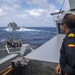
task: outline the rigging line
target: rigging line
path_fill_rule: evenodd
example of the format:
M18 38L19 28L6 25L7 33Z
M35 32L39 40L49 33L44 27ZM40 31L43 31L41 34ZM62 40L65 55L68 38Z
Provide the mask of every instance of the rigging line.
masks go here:
M58 12L52 13L49 15L57 15L58 13L58 15L64 12L65 11L61 11L64 4L65 0L63 0L63 2Z
M61 11L64 4L65 0L63 0L62 6L61 7L59 11Z
M63 2L59 11L60 13L65 2L65 0L63 0ZM59 14L58 15L57 17L59 17ZM61 18L59 18L59 19L60 19Z

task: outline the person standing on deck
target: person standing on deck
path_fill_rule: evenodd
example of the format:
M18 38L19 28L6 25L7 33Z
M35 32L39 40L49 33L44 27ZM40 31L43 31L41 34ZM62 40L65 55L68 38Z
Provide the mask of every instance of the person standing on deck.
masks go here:
M63 41L60 51L60 62L55 69L57 74L60 75L60 74L63 75L75 75L75 15L70 13L68 13L63 17L62 24L62 28L63 32L67 33L66 34L65 39L64 37Z

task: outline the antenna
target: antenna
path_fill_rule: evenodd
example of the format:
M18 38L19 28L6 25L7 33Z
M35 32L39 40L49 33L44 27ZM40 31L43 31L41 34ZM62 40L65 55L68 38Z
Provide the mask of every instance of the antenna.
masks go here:
M65 0L63 0L63 2L59 11L60 12L61 11L64 4Z
M58 16L59 18L59 14L64 12L62 9L62 8L64 4L65 0L63 0L63 2L59 11L59 12L49 14L52 15L57 15L58 14L57 18Z
M62 10L62 8L64 4L65 0L63 0L63 2L59 11L60 13ZM59 17L59 13L57 17L57 18L61 19Z

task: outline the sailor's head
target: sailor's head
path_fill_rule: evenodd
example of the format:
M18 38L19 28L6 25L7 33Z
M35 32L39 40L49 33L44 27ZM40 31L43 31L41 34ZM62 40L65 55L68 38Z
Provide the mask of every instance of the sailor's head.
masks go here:
M67 32L71 29L74 29L75 27L75 15L70 13L68 13L63 17L62 22L62 29L65 33L69 33Z

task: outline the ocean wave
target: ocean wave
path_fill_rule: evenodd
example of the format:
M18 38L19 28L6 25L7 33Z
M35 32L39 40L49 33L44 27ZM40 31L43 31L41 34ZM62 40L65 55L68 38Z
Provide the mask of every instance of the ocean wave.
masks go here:
M14 31L11 29L6 28L6 29L3 30L10 31Z
M29 29L25 28L21 28L15 31L36 31L36 29Z
M7 29L3 29L10 32L13 31L17 31L21 32L28 31L43 31L43 30L31 29L26 28L22 28L14 30L6 28Z
M2 42L6 41L6 39L2 39L0 42Z

